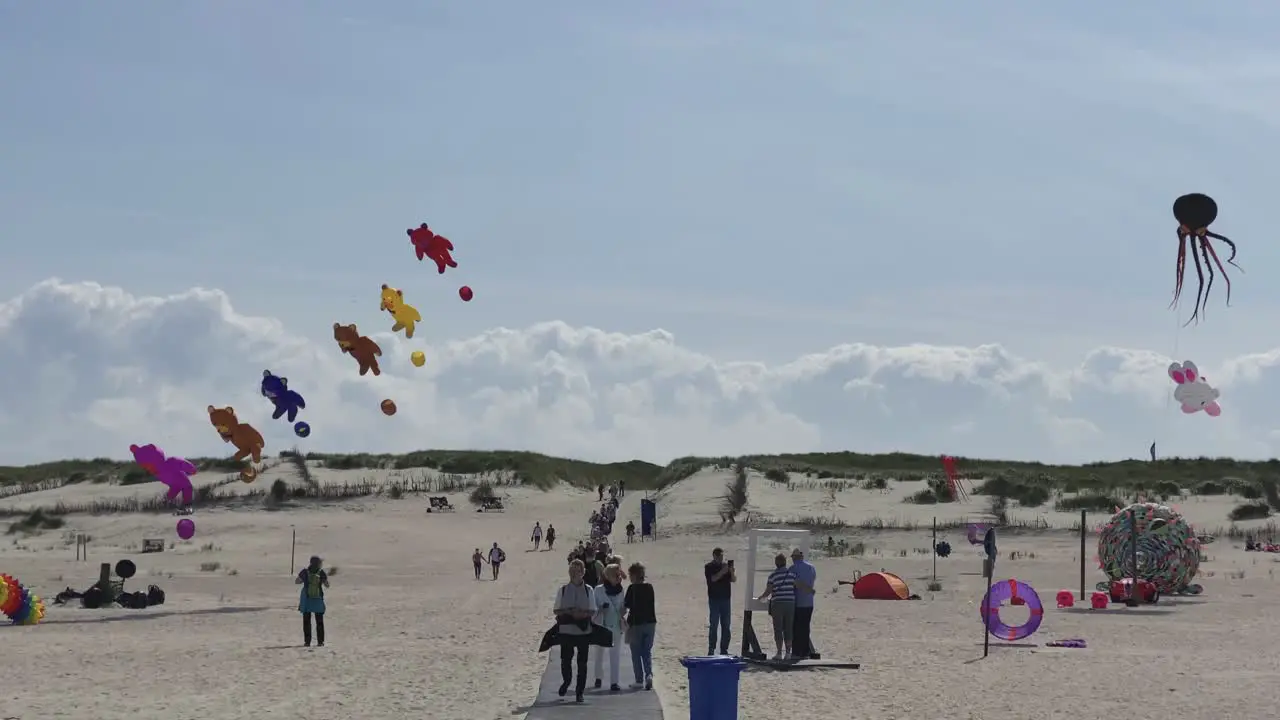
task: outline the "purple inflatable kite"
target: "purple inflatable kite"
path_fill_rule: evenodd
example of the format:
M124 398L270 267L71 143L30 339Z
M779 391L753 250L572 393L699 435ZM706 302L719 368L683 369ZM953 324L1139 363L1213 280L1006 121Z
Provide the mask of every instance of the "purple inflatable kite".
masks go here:
M148 444L143 446L131 445L130 449L137 463L153 475L159 481L168 487L167 499L173 501L181 495L183 504L190 504L193 499L193 487L189 476L197 474L197 467L182 457L167 457L155 444Z
M992 636L1008 641L1016 641L1032 635L1039 627L1043 619L1043 606L1034 588L1017 580L1011 579L992 584L989 595L983 598L980 608L980 616L986 623L988 613L990 613L989 631ZM1025 604L1031 612L1027 622L1020 626L1012 627L1004 623L999 616L1000 605L1007 600L1014 604Z

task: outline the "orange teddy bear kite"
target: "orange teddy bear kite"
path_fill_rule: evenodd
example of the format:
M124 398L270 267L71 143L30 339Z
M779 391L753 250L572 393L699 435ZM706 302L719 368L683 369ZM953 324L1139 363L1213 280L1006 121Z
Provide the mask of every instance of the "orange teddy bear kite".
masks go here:
M252 456L252 463L260 463L265 442L263 436L254 428L250 424L239 422L233 407L216 408L211 405L207 408L211 422L224 442L231 443L236 447L237 451L232 458L237 461L241 461Z
M360 335L356 324L344 325L335 322L333 328L334 338L343 353L349 354L357 360L359 367L359 375L364 376L371 370L375 376L381 375L377 358L382 355L381 348L369 337Z

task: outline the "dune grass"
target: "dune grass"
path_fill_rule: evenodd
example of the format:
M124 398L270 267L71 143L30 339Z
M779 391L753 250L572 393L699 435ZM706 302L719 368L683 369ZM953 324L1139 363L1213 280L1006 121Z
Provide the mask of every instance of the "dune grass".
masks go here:
M678 458L664 467L638 460L610 463L596 463L521 451L424 450L403 454L281 452L280 458L295 469L303 486L274 487L267 497L278 506L290 500L347 498L386 493L393 497L424 492L470 491L476 484L529 486L548 490L562 483L581 488L624 482L630 490L663 489L709 466L737 472L746 467L771 481L797 489L821 484L830 493L853 487L885 490L889 481L923 483L908 501L925 504L950 501L939 456L902 453L872 454L846 452ZM1262 518L1280 509L1280 460L1244 461L1227 458L1170 458L1151 462L1134 460L1063 465L957 457L957 466L974 493L1033 508L1051 502L1057 511L1106 510L1137 498L1168 499L1186 495L1235 495L1245 500L1235 517ZM0 498L87 482L129 484L150 480L131 462L99 458L0 468ZM317 484L309 469L314 465L338 470L430 468L451 481L387 481L379 487L364 481L326 488ZM47 509L46 513L164 511L165 503L131 499L101 501L85 508L62 506ZM235 503L264 498L261 490L238 494L219 489L236 478L232 476L212 488L203 488L196 502ZM224 458L192 458L202 472L238 472L243 465ZM733 493L745 498L746 486L739 482Z

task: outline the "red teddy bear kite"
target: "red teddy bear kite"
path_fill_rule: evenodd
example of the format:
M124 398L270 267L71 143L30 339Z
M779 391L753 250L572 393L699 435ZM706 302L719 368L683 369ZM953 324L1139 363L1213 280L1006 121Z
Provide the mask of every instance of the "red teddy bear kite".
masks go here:
M427 224L423 223L418 228L405 230L416 252L417 258L420 262L425 257L431 258L437 265L439 274L443 274L447 267L457 268L457 264L451 256L451 252L454 248L453 244L446 238L431 231Z

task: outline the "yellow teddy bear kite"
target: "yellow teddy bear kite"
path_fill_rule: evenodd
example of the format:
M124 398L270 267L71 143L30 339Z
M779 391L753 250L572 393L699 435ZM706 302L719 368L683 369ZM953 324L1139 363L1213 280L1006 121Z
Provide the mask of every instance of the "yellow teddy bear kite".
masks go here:
M401 291L383 284L381 291L381 302L380 309L389 312L395 321L392 328L393 332L404 330L406 338L413 338L416 323L421 321L421 316L418 310L405 302Z

